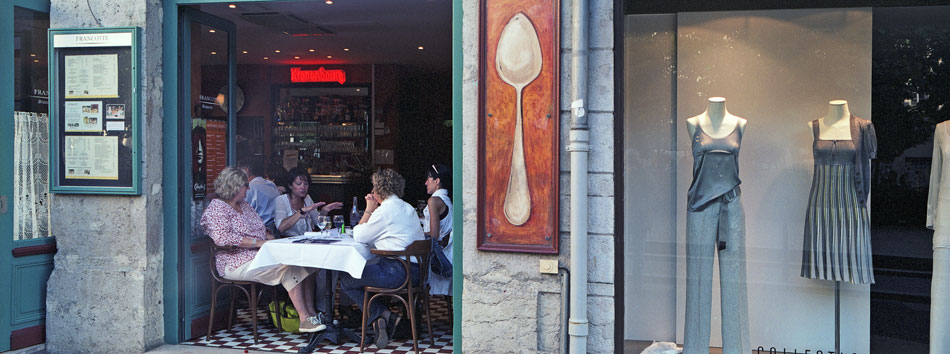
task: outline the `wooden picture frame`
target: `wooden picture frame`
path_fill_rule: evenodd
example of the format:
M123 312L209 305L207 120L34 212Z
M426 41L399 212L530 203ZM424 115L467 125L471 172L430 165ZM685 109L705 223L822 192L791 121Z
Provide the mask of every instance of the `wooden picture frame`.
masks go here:
M560 120L559 109L559 20L560 10L558 0L492 0L482 0L480 6L478 157L478 218L477 249L484 251L496 251L553 254L558 253ZM521 107L521 126L518 132L518 107Z

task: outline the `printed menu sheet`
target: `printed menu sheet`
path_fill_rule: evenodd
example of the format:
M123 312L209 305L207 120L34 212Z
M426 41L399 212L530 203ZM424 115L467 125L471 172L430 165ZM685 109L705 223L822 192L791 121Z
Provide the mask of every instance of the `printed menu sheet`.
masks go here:
M85 179L118 180L118 136L74 136L66 135L65 139L64 156L63 160L66 179Z
M102 132L102 101L67 101L64 106L65 132Z
M64 73L65 77L64 81L65 99L80 98L118 98L118 54L105 54L103 55L65 55Z

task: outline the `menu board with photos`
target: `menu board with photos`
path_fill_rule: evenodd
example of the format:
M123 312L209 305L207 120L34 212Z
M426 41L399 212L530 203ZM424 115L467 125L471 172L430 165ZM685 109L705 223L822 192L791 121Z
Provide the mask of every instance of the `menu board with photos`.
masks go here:
M49 31L50 55L50 114L52 125L50 170L52 178L51 191L56 193L115 194L140 194L140 129L139 94L140 90L139 71L139 29L134 27L87 29L55 29Z

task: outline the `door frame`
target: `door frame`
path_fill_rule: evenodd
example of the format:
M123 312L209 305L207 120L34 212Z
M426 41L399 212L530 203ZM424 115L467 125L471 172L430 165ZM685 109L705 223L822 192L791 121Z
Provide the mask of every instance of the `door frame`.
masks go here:
M180 217L188 201L182 199L181 182L177 176L185 165L181 153L185 151L179 143L183 138L178 119L179 81L178 59L179 55L178 39L180 35L178 24L179 6L215 3L269 2L273 0L165 0L163 4L163 63L163 120L162 125L164 133L162 138L163 176L162 180L164 240L163 274L164 328L165 342L174 344L183 341L184 318L182 312L181 290L179 272L182 253L178 235L183 229ZM452 83L453 161L453 180L462 180L462 109L462 0L452 0ZM463 225L462 208L455 208L453 218L454 257L453 278L453 350L461 353L462 279L462 266ZM453 191L455 205L463 205L461 184L456 184ZM293 1L315 1L311 0L288 0Z
M0 116L9 118L13 115L15 84L13 79L14 71L14 7L20 7L35 11L49 13L51 3L47 0L13 0L0 3L0 78L10 78L0 82ZM4 207L8 210L0 216L0 284L13 284L14 257L12 252L15 247L43 247L55 241L53 237L15 242L13 238L13 211L10 206L13 202L14 168L0 168L0 195L8 196ZM12 323L13 318L12 297L14 293L11 286L0 287L0 352L10 349L12 332L14 327ZM0 129L7 139L0 139L0 161L14 162L14 121L10 119L0 119Z

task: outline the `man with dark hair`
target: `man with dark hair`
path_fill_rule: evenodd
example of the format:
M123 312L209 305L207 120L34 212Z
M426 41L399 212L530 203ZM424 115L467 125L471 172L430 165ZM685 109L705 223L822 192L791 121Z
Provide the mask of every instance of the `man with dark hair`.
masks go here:
M259 158L253 157L243 158L238 164L237 167L244 171L248 176L248 189L245 199L258 214L264 222L265 226L276 235L276 228L274 224L274 198L280 195L279 191L274 183L264 178L265 173L263 161Z

